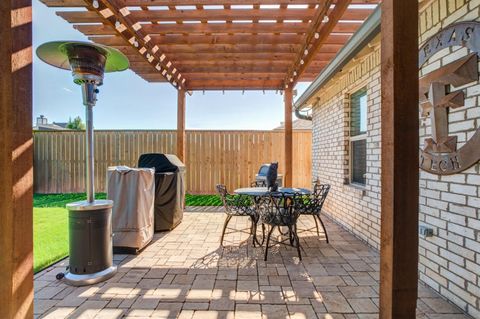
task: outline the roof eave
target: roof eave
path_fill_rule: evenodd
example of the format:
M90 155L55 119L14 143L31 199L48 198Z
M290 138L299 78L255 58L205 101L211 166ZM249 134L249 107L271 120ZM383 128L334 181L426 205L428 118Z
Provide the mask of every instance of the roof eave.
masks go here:
M380 33L381 13L381 7L379 4L375 10L355 33L338 53L335 57L325 68L297 100L294 104L294 109L302 109L321 87L327 83L338 71L361 51L376 35Z

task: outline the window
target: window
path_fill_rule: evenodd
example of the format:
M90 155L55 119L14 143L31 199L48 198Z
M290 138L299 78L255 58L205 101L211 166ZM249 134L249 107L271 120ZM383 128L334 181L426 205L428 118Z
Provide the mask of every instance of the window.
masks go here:
M351 174L350 179L351 183L365 185L366 181L365 177L366 171L366 148L367 126L367 98L366 89L362 89L350 95L350 112L351 116L350 127L350 148Z

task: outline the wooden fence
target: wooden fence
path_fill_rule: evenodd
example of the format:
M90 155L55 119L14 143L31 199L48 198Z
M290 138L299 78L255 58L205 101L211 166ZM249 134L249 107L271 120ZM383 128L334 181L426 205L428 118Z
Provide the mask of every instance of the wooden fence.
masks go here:
M249 185L253 180L261 164L275 161L279 161L279 172L283 173L284 147L284 135L282 131L204 131L190 130L186 135L187 192L195 194L209 194L215 192L215 183L225 183L230 190ZM34 192L39 193L61 193L84 192L85 153L84 133L80 131L35 131L34 136ZM176 131L170 130L142 131L138 130L124 130L120 131L95 131L95 190L104 192L107 166L124 165L135 167L140 154L152 152L176 154ZM293 158L293 185L300 187L311 187L311 131L298 131L293 134L294 153Z

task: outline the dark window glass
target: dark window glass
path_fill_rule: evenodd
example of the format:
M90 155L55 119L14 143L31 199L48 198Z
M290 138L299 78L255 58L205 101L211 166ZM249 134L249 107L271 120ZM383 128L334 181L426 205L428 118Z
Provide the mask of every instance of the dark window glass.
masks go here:
M366 183L365 177L366 171L366 142L365 138L360 140L353 141L351 142L352 160L352 183L362 184Z
M355 136L365 134L367 130L367 96L366 91L367 90L363 89L358 91L351 95L351 136Z

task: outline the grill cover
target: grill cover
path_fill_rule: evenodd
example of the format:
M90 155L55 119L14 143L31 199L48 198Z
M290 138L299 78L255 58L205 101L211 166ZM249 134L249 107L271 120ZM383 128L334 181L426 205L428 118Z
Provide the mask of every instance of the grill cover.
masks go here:
M131 168L124 166L108 167L107 180L107 197L114 202L112 218L112 225L114 234L113 241L113 247L131 248L139 250L145 247L153 239L154 225L154 206L155 186L154 169L141 169Z
M154 217L155 231L159 231L172 230L182 221L185 201L185 165L175 155L169 154L162 154L153 153L141 155L138 162L138 167L143 168L155 168L155 200Z

